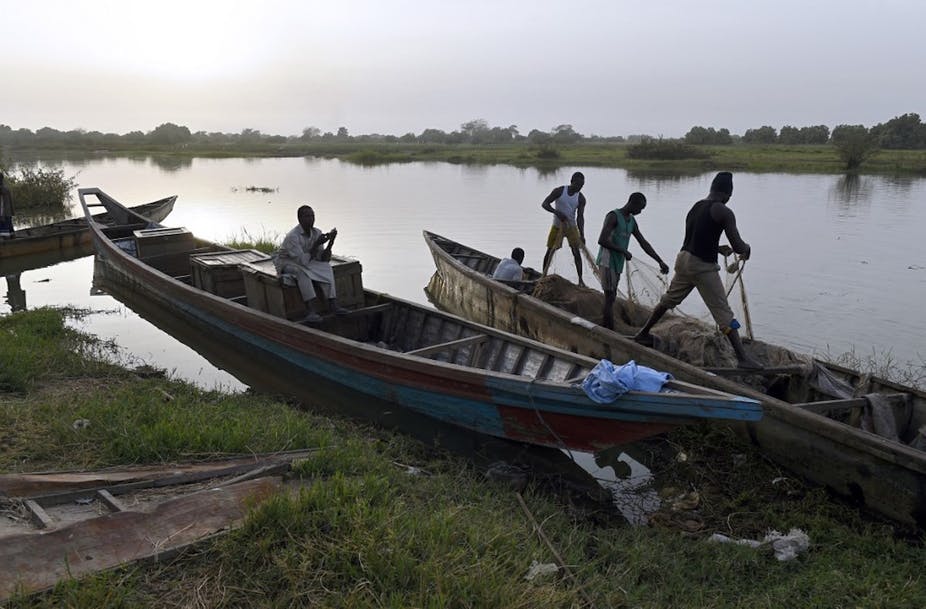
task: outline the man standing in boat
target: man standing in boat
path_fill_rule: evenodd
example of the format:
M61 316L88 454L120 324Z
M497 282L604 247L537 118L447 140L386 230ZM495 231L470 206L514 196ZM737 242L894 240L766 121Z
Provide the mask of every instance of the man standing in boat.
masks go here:
M543 275L546 275L554 253L562 247L563 237L567 239L573 254L578 277L579 286L584 286L582 275L582 265L580 249L585 244L584 229L584 209L587 201L581 192L585 179L581 172L575 172L571 178L570 184L555 188L542 202L542 208L554 215L554 221L548 236L546 252L543 261Z
M658 263L662 274L668 274L669 268L642 235L635 217L646 208L646 198L641 192L633 192L623 207L611 211L606 214L598 241L600 247L596 262L605 296L603 310L603 326L614 330L613 309L620 277L624 267L625 260L631 260L632 256L628 249L631 234L635 238L644 251Z
M636 342L650 346L655 343L650 331L666 312L679 305L696 287L720 329L728 338L735 352L740 368L757 369L762 366L746 354L738 332L739 325L729 305L719 271L718 254L729 255L735 252L744 260L748 260L751 254L751 246L741 238L737 228L735 215L727 205L733 191L733 181L731 172L719 172L713 179L708 197L694 204L687 215L684 243L675 261L675 274L666 292L662 297L644 326L635 337ZM721 233L725 233L731 245L718 245Z
M12 220L13 212L11 193L5 182L4 174L0 173L0 237L11 238L15 236Z
M274 255L274 263L278 273L285 273L295 276L301 295L305 303L307 314L303 321L313 323L321 322L322 317L316 309L317 302L316 283L329 304L329 310L340 315L348 314L349 310L338 306L333 270L330 263L332 246L337 235L337 228L325 234L315 226L315 213L311 206L304 205L299 207L297 214L299 224L286 235L280 248Z

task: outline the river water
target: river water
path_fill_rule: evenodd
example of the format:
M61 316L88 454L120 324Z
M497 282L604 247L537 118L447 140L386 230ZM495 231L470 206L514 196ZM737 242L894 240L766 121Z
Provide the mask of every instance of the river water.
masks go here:
M606 212L623 204L630 192L643 191L650 204L638 218L643 234L670 265L683 237L684 217L691 204L707 192L712 174L690 176L641 174L609 168L567 168L551 172L500 166L469 166L440 163L416 163L363 167L335 160L292 158L256 159L194 159L172 165L150 159L109 158L96 160L47 163L77 177L80 187L97 186L124 203L135 205L176 193L180 197L165 225L186 227L199 236L220 242L246 235L279 239L294 225L297 205L312 204L321 229L339 228L336 252L362 261L364 286L426 304L423 289L434 268L420 231L427 229L502 257L516 245L526 249L526 265L540 268L551 216L539 208L542 199L578 169L586 174L586 237L594 244ZM900 366L922 367L925 356L926 317L913 314L926 299L926 178L736 173L732 206L742 234L754 251L742 275L755 337L831 359L846 353ZM85 318L81 327L124 346L128 354L203 385L240 386L234 378L220 372L104 294L91 295L92 257L23 272L18 281L28 307L68 305L105 311ZM576 273L568 248L554 258L553 271L574 280ZM0 312L10 311L15 277L0 285L5 296ZM680 308L702 316L703 306L695 292ZM652 262L633 241L630 250L644 262ZM247 191L248 186L273 189L269 192ZM73 213L80 215L75 193ZM594 282L586 266L585 279Z

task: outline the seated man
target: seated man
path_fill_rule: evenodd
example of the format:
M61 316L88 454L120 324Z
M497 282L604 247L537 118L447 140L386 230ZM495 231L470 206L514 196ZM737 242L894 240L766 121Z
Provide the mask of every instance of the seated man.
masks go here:
M275 254L274 263L278 273L285 273L294 275L308 313L303 322L316 323L322 320L320 312L316 310L317 298L314 282L318 283L323 296L328 299L330 310L339 315L348 314L349 310L338 306L333 270L330 263L332 247L338 231L334 228L328 233L322 233L315 225L315 212L308 204L298 208L297 216L299 224L286 235L280 248Z
M506 281L523 281L523 270L521 266L524 258L524 253L523 249L517 247L513 249L509 258L505 258L500 261L492 276L495 279Z

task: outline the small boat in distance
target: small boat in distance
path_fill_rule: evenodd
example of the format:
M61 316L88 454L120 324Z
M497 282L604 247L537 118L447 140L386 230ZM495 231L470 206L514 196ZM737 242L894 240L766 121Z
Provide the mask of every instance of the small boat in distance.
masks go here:
M591 357L625 361L632 359L643 365L662 370L688 382L755 399L764 406L762 420L733 426L778 464L892 520L926 530L926 392L757 341L753 344L779 361L802 362L796 366L769 367L759 372L725 368L702 368L652 348L645 347L627 337L535 296L541 273L527 269L524 282L501 282L490 277L500 260L471 247L424 230L424 237L437 267L426 291L437 307L478 322Z
M20 229L16 229L14 238L0 238L0 262L19 256L26 256L57 251L77 254L82 246L87 246L87 254L92 253L91 245L92 241L86 219L81 217L61 221L46 225ZM156 223L164 220L172 212L177 195L129 208L135 216L131 221L136 222L139 216ZM129 222L129 217L112 216L108 211L93 216L100 225L110 225Z
M285 371L289 381L281 390L309 404L380 422L400 410L479 433L541 446L592 451L627 444L694 421L717 419L756 421L763 413L755 401L673 380L660 392L629 391L607 405L593 402L578 384L599 361L484 326L417 304L363 288L359 261L332 258L339 304L351 310L347 315L325 315L320 323L309 325L298 322L306 314L297 288L278 275L269 256L253 250L235 250L197 238L183 228L106 228L91 218L91 197L115 216L129 211L98 189L78 190L92 232L97 255L96 269L108 282L137 295L182 322L199 328L205 341L218 342L249 357L270 376Z

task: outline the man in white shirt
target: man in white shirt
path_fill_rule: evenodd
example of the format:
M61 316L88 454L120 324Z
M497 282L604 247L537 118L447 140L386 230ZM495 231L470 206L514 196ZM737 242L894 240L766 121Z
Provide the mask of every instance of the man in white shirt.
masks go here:
M523 281L523 270L521 266L524 258L524 252L522 248L517 247L513 249L509 258L505 258L500 261L492 276L495 279L506 281Z
M327 298L330 311L340 315L348 314L349 310L338 306L333 270L330 263L332 246L337 235L337 228L323 234L315 225L315 212L309 205L303 205L298 209L297 216L299 224L286 235L280 248L273 259L278 272L294 275L307 310L307 315L303 322L314 323L321 321L322 317L316 310L317 298L315 283L317 283L323 296Z
M551 261L556 250L561 248L564 236L568 241L573 254L578 278L578 285L584 286L582 274L582 264L580 250L585 245L584 226L584 211L586 204L586 197L580 192L585 182L584 174L576 171L571 178L570 184L555 188L544 200L541 205L544 210L554 215L553 224L548 235L546 252L543 261L543 276L547 274Z

